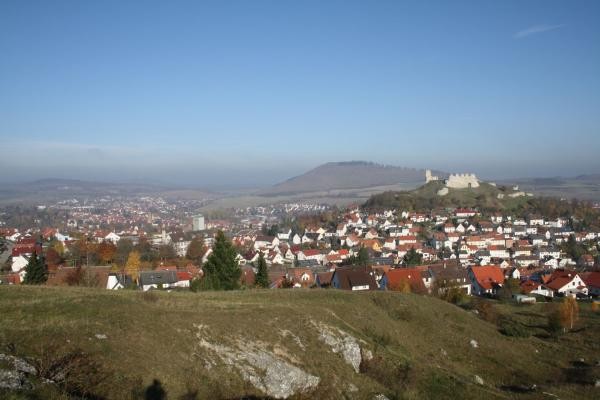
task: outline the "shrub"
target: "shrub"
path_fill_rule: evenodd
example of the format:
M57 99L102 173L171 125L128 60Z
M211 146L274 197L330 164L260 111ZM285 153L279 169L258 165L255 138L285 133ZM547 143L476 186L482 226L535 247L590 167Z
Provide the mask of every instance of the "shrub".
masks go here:
M385 347L393 343L394 341L393 337L388 334L384 333L380 333L376 331L370 327L366 327L364 331L365 335L369 337L377 346Z
M499 321L500 332L506 336L522 338L528 338L531 334L528 328L519 323L508 318L504 318Z
M381 295L377 295L371 299L375 304L386 312L391 319L397 320L410 321L413 317L412 313L409 308L402 304L398 304L392 297L388 296Z
M196 278L192 280L190 284L190 290L193 292L198 292L202 290L202 287L201 278Z
M78 349L72 350L66 350L53 345L42 348L38 358L27 358L36 369L38 378L53 380L65 393L76 398L96 398L99 387L103 384L110 381L111 375L104 369L100 363L96 361L89 355Z
M456 305L463 304L466 300L467 296L461 288L455 287L451 287L441 292L440 297L443 300Z
M368 376L372 379L380 383L383 387L387 388L390 392L388 397L400 397L412 380L413 378L413 371L410 363L406 360L390 360L380 356L376 356L370 360L362 360L360 367L360 372Z
M478 300L475 305L475 308L482 319L488 322L496 324L498 320L498 315L496 310L492 303L488 301L484 300Z
M563 333L563 329L560 312L558 310L554 310L548 314L547 329L549 334L554 337L557 337Z
M145 291L141 293L140 296L142 299L143 300L147 302L154 303L158 301L159 300L159 296L153 291Z

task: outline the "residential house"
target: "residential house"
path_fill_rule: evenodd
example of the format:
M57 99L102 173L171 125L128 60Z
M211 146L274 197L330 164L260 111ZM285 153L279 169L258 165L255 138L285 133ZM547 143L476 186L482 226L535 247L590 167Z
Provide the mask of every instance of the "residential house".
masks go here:
M288 269L286 276L288 280L290 280L295 288L302 288L300 287L309 288L315 284L315 278L313 272L310 268L306 268L298 267Z
M489 294L494 295L504 282L504 275L502 269L498 266L473 266L468 269L469 277L473 286L473 293L481 296L482 295Z
M509 258L509 254L506 248L502 245L490 245L488 247L490 254L491 257L496 258Z
M580 274L582 279L588 288L588 295L596 297L600 296L600 271L595 271L593 272L585 272Z
M426 293L427 289L421 275L421 270L414 268L398 268L392 269L383 274L378 286L383 290L406 291L416 293Z
M594 259L592 255L590 254L583 254L579 259L577 264L583 267L587 267L590 268L594 266Z
M406 236L399 236L397 239L397 241L398 245L415 244L417 243L417 238L416 236L408 235Z
M433 282L438 291L443 291L455 286L468 295L471 295L472 290L472 286L466 269L456 264L448 263L441 264L438 264L427 266L433 279Z
M317 261L317 263L322 263L324 258L324 255L320 250L316 249L306 249L299 251L297 257L298 261L311 260Z
M321 272L316 274L315 281L315 285L318 287L323 288L327 288L331 286L331 282L333 275L334 271L329 271L325 272Z
M475 210L471 209L461 208L457 208L454 213L456 217L461 218L465 218L472 217L479 214L479 212Z
M279 245L280 242L278 238L273 236L257 236L254 242L254 249L258 249L265 248L271 249Z
M528 294L535 294L547 297L553 297L554 292L544 284L536 281L530 280L526 280L520 284L520 288L523 293Z
M378 232L375 229L371 228L365 235L365 239L369 240L378 238L379 236Z
M115 290L124 289L133 285L134 283L131 276L125 274L117 273L109 273L107 281L106 289Z
M119 242L120 238L121 237L114 232L109 232L103 239L104 241L113 243L115 245Z
M576 271L568 270L555 270L552 274L546 284L546 286L555 292L555 295L564 296L574 296L580 293L587 295L588 289L586 284Z
M279 240L280 241L287 241L289 240L292 233L292 230L288 228L289 229L282 229L277 233L277 237Z
M141 271L139 274L138 283L144 292L152 289L165 288L169 288L174 286L178 282L177 271Z
M20 255L14 256L12 258L11 270L14 272L18 272L22 270L22 269L26 267L29 261L29 256L27 256L23 254L18 254Z
M357 291L370 290L377 290L377 283L374 276L365 268L341 267L337 267L334 272L331 281L331 286L337 289Z

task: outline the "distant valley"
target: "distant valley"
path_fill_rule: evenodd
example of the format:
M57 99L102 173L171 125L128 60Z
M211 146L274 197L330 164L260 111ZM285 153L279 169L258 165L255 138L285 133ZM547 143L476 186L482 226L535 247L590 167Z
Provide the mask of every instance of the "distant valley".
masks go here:
M498 183L519 185L520 189L541 196L565 198L576 198L581 200L596 201L600 201L600 174L591 174L587 175L582 175L575 177L530 178L515 179L499 181Z
M351 203L363 203L373 195L390 191L406 191L415 189L425 184L425 169L418 169L384 165L363 161L325 163L300 175L266 188L250 190L211 191L200 188L138 183L124 183L96 182L68 179L41 179L36 181L19 183L6 183L0 185L0 204L33 204L77 198L82 200L89 197L161 195L165 198L202 201L203 208L208 210L252 206L271 203L298 202L345 205ZM518 178L494 181L499 185L513 186L518 185L521 190L540 196L567 198L575 198L592 201L600 201L600 173L573 177L529 178ZM448 177L448 173L435 170L431 173L443 179Z

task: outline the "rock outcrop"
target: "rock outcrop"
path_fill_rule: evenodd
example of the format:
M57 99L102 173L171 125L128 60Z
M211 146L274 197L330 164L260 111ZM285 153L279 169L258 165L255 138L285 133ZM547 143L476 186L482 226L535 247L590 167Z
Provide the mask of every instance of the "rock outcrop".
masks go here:
M359 342L359 340L345 332L337 328L334 328L324 324L317 324L316 326L319 331L319 339L329 346L334 353L340 353L348 364L352 366L355 372L359 373L363 356ZM370 351L364 353L370 355L370 358L372 358Z
M205 358L207 369L215 365L218 360L230 368L239 372L242 378L267 395L271 397L280 399L287 398L295 394L309 391L316 388L320 381L319 377L310 374L289 362L281 355L269 351L264 343L236 338L231 338L232 344L226 345L213 342L209 340L207 327L200 325L196 325L197 332L198 346L209 354Z

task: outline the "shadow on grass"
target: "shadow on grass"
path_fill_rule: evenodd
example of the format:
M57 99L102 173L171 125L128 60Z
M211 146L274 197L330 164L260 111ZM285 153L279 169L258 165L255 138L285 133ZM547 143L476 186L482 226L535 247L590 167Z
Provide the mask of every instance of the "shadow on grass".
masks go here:
M163 387L161 381L157 379L154 379L151 385L146 388L144 392L144 400L167 400L167 392ZM249 396L243 396L232 398L226 400L272 400L272 398L265 396L257 396L251 395ZM178 398L180 400L199 400L198 391L188 390L189 391Z
M162 386L160 380L154 379L152 384L145 389L144 396L144 400L166 400L166 392Z

